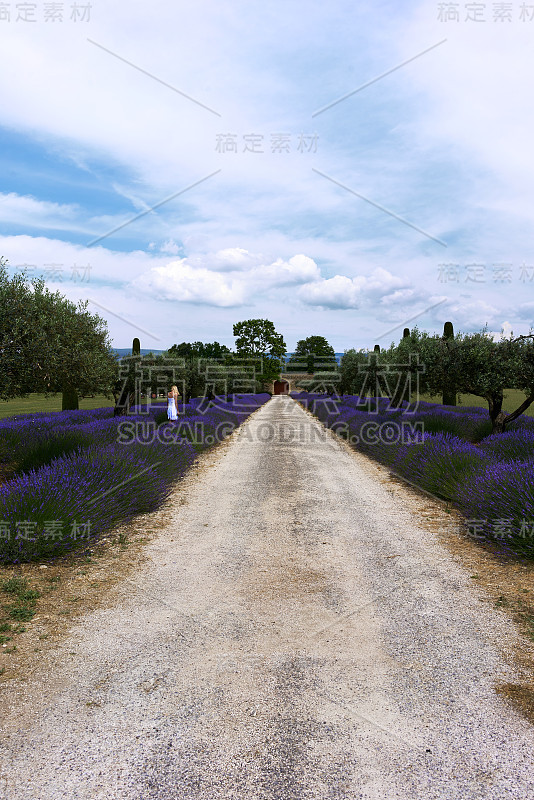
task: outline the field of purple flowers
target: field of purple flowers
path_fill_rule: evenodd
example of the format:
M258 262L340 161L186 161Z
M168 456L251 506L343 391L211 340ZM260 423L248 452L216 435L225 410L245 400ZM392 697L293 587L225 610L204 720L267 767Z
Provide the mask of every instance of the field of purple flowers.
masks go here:
M190 467L198 452L223 439L270 397L266 394L236 395L230 403L219 397L209 404L199 397L180 407L178 422L167 421L166 406L135 406L127 417L113 417L113 408L20 415L0 420L0 466L4 467L4 483L0 485L0 563L13 563L51 557L65 552L141 514L157 509L171 492L174 483Z
M504 551L534 557L534 418L523 416L512 422L505 433L491 435L491 428L486 409L473 407L445 407L440 404L421 402L411 411L405 402L401 409L391 410L388 398L379 398L376 405L367 398L348 396L337 399L326 396L301 392L292 396L328 426L359 449L417 485L447 501L465 516L469 532L476 539L497 541Z

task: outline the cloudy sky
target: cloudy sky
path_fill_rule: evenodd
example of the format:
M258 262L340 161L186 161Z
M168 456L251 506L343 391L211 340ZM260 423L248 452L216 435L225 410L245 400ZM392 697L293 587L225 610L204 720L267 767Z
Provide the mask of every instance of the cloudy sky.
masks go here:
M338 352L397 341L406 325L437 332L449 318L457 329L527 332L534 321L534 251L531 232L534 209L534 105L534 6L514 0L510 3L371 2L300 0L232 0L228 3L125 0L53 3L7 3L0 10L0 169L0 251L14 272L24 266L73 300L86 299L107 321L115 347L126 347L139 335L142 347L162 349L180 341L218 341L233 347L232 324L246 318L270 318L292 351L298 338L324 335Z

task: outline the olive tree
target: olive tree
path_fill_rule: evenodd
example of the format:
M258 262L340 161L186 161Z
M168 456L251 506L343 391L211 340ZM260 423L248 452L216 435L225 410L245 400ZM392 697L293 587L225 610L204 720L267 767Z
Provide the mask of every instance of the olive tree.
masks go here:
M70 400L69 405L77 406L77 394L102 393L109 396L116 376L116 359L112 349L105 321L96 314L92 314L87 310L88 302L79 302L77 306L58 292L50 293L42 279L34 279L30 282L24 273L9 276L5 260L0 259L0 398L5 400L26 395L33 391L51 394L62 391Z

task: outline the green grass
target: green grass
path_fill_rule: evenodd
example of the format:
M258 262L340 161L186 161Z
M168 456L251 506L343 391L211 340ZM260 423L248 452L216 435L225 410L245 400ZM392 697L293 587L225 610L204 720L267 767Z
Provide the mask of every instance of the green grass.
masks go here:
M19 414L25 414L37 412L50 412L61 411L62 395L60 394L46 398L44 394L31 394L24 398L19 398L7 401L0 401L0 419ZM95 408L110 407L114 406L114 398L108 399L101 395L96 395L92 397L81 398L79 402L80 409L85 410L90 410Z
M513 411L526 399L526 395L522 392L514 389L510 389L505 392L505 396L503 404L503 409L507 414ZM461 394L461 403L456 407L459 408L472 406L479 407L488 408L487 401L480 397L468 394ZM441 404L441 396L432 397L428 395L420 395L419 399L422 401ZM528 416L534 416L534 403L523 413Z
M526 398L525 394L518 390L510 389L505 392L503 404L503 410L507 413L514 411ZM460 394L461 402L455 407L461 409L465 407L481 407L487 410L488 406L487 401L481 397L469 394ZM432 396L425 394L419 394L419 400L426 402L440 404L442 403L442 395ZM534 416L534 402L524 414L530 416ZM369 410L362 406L361 411Z
M36 601L40 596L40 592L29 587L28 580L24 578L13 577L4 581L0 586L2 592L10 597L11 603L3 605L2 609L4 616L1 627L4 632L19 633L26 629L22 626L13 629L7 620L15 620L19 622L30 621L36 612ZM10 640L12 636L2 636L2 645Z

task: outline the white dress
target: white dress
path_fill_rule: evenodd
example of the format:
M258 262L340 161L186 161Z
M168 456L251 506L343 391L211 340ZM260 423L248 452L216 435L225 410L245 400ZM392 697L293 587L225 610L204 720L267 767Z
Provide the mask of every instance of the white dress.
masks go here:
M167 414L169 420L177 420L177 412L174 395L173 397L168 397L168 405Z

